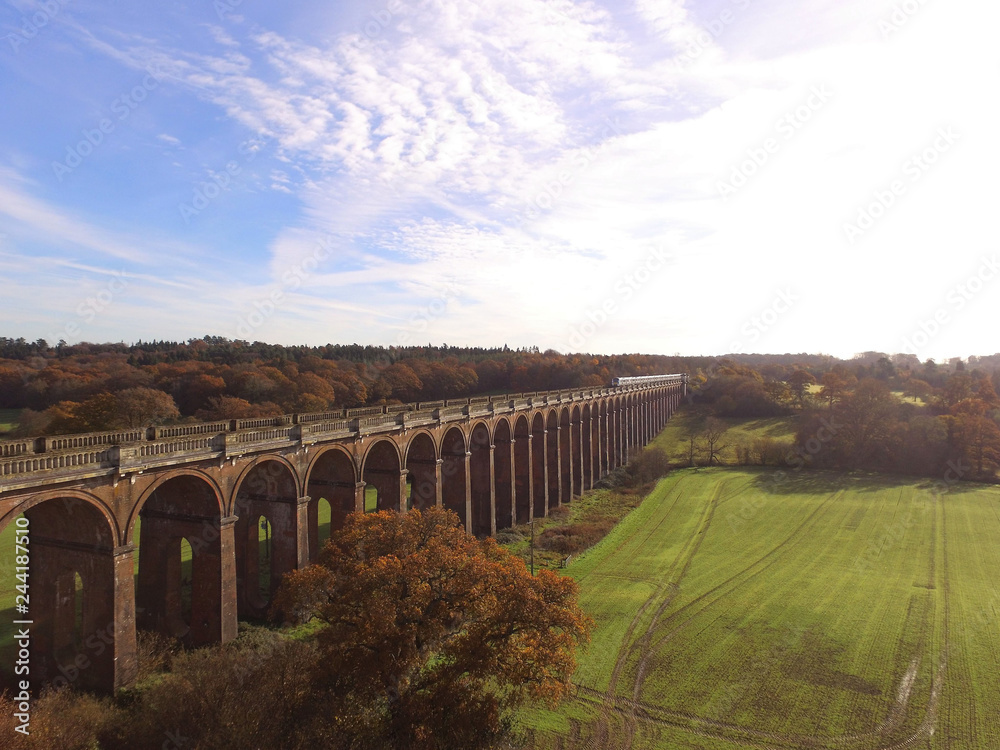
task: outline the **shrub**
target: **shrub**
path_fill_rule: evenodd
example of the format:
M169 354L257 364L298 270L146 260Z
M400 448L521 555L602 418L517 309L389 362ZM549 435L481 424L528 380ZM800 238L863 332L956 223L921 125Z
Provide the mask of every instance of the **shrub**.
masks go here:
M75 692L69 688L45 690L31 705L30 718L30 733L27 737L15 730L17 723L13 716L15 709L8 693L0 697L0 737L4 738L4 747L13 750L93 750L106 747L105 740L113 736L117 726L123 724L123 712L115 706L111 700Z
M542 532L539 538L538 545L541 549L551 550L562 554L574 554L592 546L606 535L615 524L611 519L589 522L581 522L559 527L549 528Z

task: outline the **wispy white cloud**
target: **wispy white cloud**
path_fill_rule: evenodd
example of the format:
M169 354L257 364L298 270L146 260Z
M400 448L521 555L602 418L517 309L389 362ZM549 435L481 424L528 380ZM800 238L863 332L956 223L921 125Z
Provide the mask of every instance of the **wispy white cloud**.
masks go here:
M611 297L619 309L581 345L598 350L718 351L730 346L732 333L779 285L794 284L804 302L761 343L775 350L891 348L895 329L878 307L891 297L895 316L920 316L918 294L932 295L944 244L972 257L989 234L990 191L982 186L982 163L997 163L998 105L982 91L1000 62L989 34L998 9L970 0L925 5L886 32L896 2L812 0L793 6L758 0L701 5L674 0L637 0L627 5L563 0L461 3L447 0L394 4L389 23L375 35L339 25L317 10L314 37L250 24L202 25L199 43L93 25L76 33L103 56L137 70L149 67L215 114L266 138L275 163L259 179L277 198L297 197L298 211L257 239L269 251L265 277L195 306L206 320L237 319L275 289L287 295L285 304L259 328L261 334L319 341L340 336L391 343L417 308L457 287L427 336L456 343L509 341L563 347L594 305ZM962 142L929 178L909 191L858 248L844 242L842 226L940 127L950 125L962 133ZM130 242L33 198L29 187L1 176L2 211L41 236L118 258L131 256ZM655 248L668 248L672 263L625 299L614 288ZM767 157L733 195L722 195L718 186L763 148ZM159 140L178 147L180 131L164 121ZM815 325L836 306L837 318L817 340ZM831 92L819 108L807 104L814 86ZM884 280L893 274L913 292L899 296ZM319 248L323 258L308 274L298 273ZM157 257L149 242L140 242L143 258Z

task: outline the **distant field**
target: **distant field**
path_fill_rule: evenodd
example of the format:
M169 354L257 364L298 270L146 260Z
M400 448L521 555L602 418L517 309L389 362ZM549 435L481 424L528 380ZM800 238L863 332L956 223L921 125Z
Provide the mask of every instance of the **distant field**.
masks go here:
M575 559L566 571L581 584L581 605L596 621L596 631L575 675L576 696L555 710L531 709L519 715L530 747L540 750L599 748L734 750L738 748L820 748L850 750L901 748L1000 749L1000 627L1000 598L995 577L1000 564L1000 489L964 484L935 502L922 483L830 473L798 474L776 483L770 470L699 469L674 472L597 546Z
M0 435L11 431L17 427L22 409L0 409Z
M902 391L893 391L892 393L902 402L919 406L923 406L927 403L924 399L919 397L915 398L911 396L905 396Z
M707 410L685 406L673 415L664 429L649 445L665 450L673 463L687 465L688 435L693 434L698 435L704 430L707 419L711 416ZM754 419L736 418L723 418L719 420L728 425L728 433L725 441L731 444L743 439L750 441L755 437L768 436L778 440L793 440L796 430L796 416ZM724 458L732 461L732 447Z

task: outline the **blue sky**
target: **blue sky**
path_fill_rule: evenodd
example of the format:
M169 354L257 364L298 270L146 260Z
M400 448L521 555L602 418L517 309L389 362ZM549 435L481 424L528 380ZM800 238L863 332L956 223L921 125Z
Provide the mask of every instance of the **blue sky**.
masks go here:
M541 346L566 351L675 353L904 351L938 359L1000 351L994 322L1000 315L995 214L1000 110L995 94L1000 52L993 37L1000 9L984 0L753 0L628 2L396 0L330 3L220 0L163 3L15 0L0 5L0 258L4 335L72 341L183 339L208 334L276 342Z

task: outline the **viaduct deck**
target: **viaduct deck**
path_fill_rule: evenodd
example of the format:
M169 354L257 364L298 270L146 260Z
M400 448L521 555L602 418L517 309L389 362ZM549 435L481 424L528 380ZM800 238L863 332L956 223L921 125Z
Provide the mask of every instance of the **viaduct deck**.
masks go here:
M328 503L332 530L341 526L348 513L387 508L401 512L436 505L453 509L469 532L484 535L539 517L585 491L659 432L686 392L687 375L622 378L616 387L494 396L255 419L188 424L0 442L0 530L14 522L28 531L32 684L71 682L107 691L126 686L136 678L136 627L158 630L195 645L229 640L236 636L238 616L262 616L283 574L314 561L321 544L320 505ZM181 540L192 548L191 581L181 579ZM266 519L271 533L270 555L260 555L259 530Z

